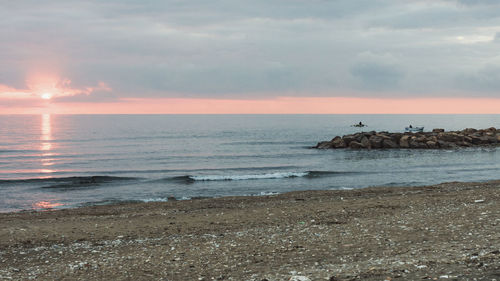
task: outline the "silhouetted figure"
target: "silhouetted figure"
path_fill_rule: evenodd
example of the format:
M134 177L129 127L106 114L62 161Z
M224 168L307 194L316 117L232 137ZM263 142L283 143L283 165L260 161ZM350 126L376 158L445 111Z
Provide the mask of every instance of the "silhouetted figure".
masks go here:
M412 125L409 125L409 128L413 128Z

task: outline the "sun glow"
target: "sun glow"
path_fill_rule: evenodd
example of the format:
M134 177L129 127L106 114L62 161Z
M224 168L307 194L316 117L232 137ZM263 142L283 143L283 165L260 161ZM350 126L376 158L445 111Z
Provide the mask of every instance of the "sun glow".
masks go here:
M45 93L41 95L41 98L45 100L50 100L52 98L52 94L48 93Z

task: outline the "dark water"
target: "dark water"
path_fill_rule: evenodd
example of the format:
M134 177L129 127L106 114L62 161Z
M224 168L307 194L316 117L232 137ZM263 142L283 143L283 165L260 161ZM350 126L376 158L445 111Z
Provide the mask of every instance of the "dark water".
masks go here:
M424 125L427 129L442 128L454 131L468 127L483 128L500 126L500 115L52 115L20 115L16 116L0 116L0 211L73 207L89 204L103 204L121 201L161 201L172 195L180 199L201 196L254 195L312 189L345 189L384 185L421 185L452 181L482 181L500 178L500 154L497 148L479 148L455 150L376 150L368 151L334 150L329 151L308 149L319 141L360 130L349 125L362 121L370 126L364 130L400 131L409 124Z

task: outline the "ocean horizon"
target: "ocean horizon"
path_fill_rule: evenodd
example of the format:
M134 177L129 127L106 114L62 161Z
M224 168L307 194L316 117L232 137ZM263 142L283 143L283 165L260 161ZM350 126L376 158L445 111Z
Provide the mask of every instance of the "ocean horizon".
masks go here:
M0 212L65 208L122 202L179 200L199 197L248 196L274 194L299 190L333 190L361 188L372 186L407 186L426 185L452 181L484 181L497 179L500 168L500 154L496 147L481 147L453 150L419 150L397 149L375 150L316 150L311 148L320 141L329 140L335 136L364 131L379 131L402 132L407 125L424 126L426 132L440 127L448 131L469 128L499 127L500 115L400 115L396 114L350 115L273 115L236 114L232 115L43 115L0 115ZM368 124L364 129L350 126L359 122Z

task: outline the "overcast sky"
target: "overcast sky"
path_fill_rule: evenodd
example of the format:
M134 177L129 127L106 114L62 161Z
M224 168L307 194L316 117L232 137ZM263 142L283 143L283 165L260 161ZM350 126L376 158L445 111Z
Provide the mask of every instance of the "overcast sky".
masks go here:
M277 0L178 0L108 0L104 1L32 0L0 0L0 87L24 90L32 88L29 78L32 73L45 73L58 76L60 87L80 90L67 92L60 100L71 101L104 101L124 97L158 97L256 99L284 96L295 97L500 97L500 1L494 0Z

